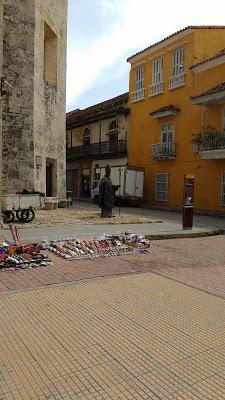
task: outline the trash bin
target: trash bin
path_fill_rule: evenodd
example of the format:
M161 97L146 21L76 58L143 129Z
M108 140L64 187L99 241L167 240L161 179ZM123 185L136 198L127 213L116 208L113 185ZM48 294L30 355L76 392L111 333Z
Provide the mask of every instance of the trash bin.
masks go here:
M73 191L67 191L66 194L67 199L71 200L70 201L70 205L74 204L73 203L74 198L74 194Z

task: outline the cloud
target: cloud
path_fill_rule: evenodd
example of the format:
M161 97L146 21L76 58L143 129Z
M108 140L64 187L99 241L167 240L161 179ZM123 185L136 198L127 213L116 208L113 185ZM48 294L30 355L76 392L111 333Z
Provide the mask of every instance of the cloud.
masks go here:
M75 107L84 108L97 103L105 100L111 97L114 97L124 92L128 91L129 77L129 71L130 67L128 63L124 62L124 54L120 58L115 60L116 61L105 68L106 69L101 70L99 78L92 82L90 86L88 86L86 90L82 91L76 99L77 107L74 106L74 101L72 98L72 102L67 101L67 111L72 111Z
M88 24L87 17L86 20L86 28L88 31L90 40L88 42L81 39L80 43L75 46L69 46L67 74L67 94L68 104L76 100L82 92L84 92L89 88L96 84L96 78L101 84L102 80L101 71L111 64L120 56L124 49L118 46L119 41L120 21L122 18L122 6L123 0L114 0L114 6L116 2L117 7L113 7L108 0L98 0L99 10L98 18L101 17L102 26L108 24L104 34L99 34L99 38L95 38L94 43L93 42L91 29L88 30ZM93 20L92 22L92 29L93 27Z
M178 0L155 2L148 0L97 0L98 8L98 16L94 22L95 16L87 14L87 18L85 22L86 32L85 38L76 43L76 37L73 39L76 44L69 48L68 60L67 91L68 104L75 104L81 95L93 88L97 92L97 87L102 85L105 81L112 80L121 75L120 71L128 71L127 67L123 67L126 63L126 58L136 52L162 39L172 33L189 25L193 25L224 24L224 6L221 0L214 0L213 6L202 0L190 0L184 10L184 4ZM89 30L88 20L91 16L92 19ZM85 2L90 0L83 0L83 9L85 6ZM110 69L111 64L115 66L114 70ZM96 2L92 0L92 4ZM115 60L119 60L117 64ZM106 73L110 71L109 75Z

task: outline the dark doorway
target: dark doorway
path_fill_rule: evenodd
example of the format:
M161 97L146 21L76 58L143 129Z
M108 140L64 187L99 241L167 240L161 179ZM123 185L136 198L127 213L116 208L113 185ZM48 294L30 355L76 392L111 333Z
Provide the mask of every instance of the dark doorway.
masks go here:
M78 197L79 194L78 189L78 169L74 169L76 170L67 170L66 173L67 191L72 191L74 196L77 197Z
M52 171L53 169L53 165L50 163L46 163L46 196L48 197L52 197L52 179L53 175Z
M118 136L117 132L113 132L109 134L109 151L112 153L117 151L118 137Z
M86 198L90 197L91 193L91 169L89 168L83 168L81 171L81 197L86 197Z

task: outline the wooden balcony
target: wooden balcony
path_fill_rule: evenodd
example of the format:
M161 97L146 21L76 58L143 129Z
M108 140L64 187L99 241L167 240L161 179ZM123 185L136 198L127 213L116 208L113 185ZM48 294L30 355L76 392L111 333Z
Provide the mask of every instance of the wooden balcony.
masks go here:
M161 160L176 159L176 147L175 143L167 142L163 143L155 144L152 145L152 158L155 160Z
M98 143L95 143L68 148L67 147L66 156L67 160L92 159L99 158L99 159L104 158L115 158L120 156L127 155L127 140L120 140L118 141L110 141Z
M205 136L202 141L203 142L198 145L198 149L201 159L215 160L216 159L225 159L225 132L220 134L215 135L215 137L211 136Z

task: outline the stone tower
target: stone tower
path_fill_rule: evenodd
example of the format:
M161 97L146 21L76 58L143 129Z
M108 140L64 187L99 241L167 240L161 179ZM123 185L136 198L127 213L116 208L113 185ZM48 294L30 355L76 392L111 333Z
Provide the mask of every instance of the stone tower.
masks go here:
M65 135L66 83L66 53L67 31L67 0L3 0L3 75L9 84L2 103L3 173L3 190L7 193L18 191L23 188L40 190L50 196L64 197L66 189Z

